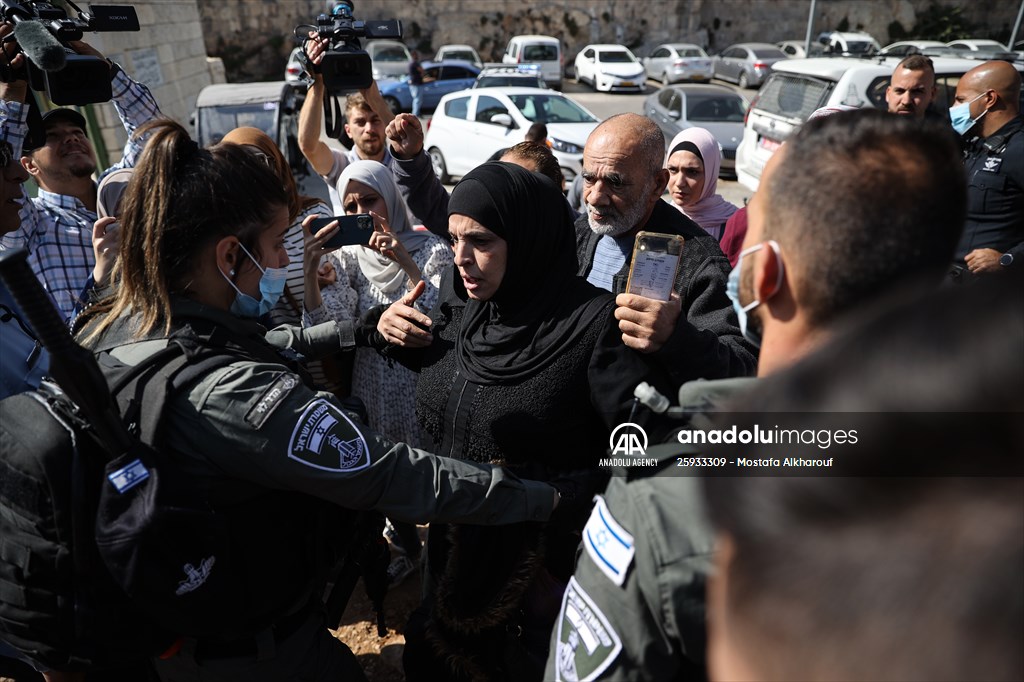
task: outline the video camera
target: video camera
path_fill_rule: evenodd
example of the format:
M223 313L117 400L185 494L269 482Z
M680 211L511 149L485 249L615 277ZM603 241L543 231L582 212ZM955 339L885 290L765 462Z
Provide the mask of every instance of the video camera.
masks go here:
M402 39L401 21L397 20L382 20L367 22L353 20L353 0L342 0L334 8L330 15L322 14L318 16L315 29L321 39L329 40L329 48L325 53L319 67L327 92L332 95L340 95L369 87L373 81L371 60L367 52L361 48L359 37ZM310 28L310 25L300 25L294 30L297 36L305 38L305 34L299 35L301 30ZM307 62L303 64L309 72L317 68ZM301 59L307 58L303 50Z
M12 69L0 58L0 82L26 79L33 90L46 92L52 102L59 105L78 105L109 101L112 96L109 67L106 61L95 56L78 54L68 45L69 41L81 40L84 32L139 31L139 21L134 7L127 5L89 5L89 12L82 11L70 0L64 1L77 12L76 18L70 18L65 10L45 0L0 0L0 21L14 24L14 33L5 40L16 40L26 57L25 71Z

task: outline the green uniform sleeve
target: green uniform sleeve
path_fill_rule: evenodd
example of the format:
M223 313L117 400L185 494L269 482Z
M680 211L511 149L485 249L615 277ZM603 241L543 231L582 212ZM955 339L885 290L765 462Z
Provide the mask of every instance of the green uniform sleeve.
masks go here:
M622 477L612 477L604 497L599 497L583 533L583 546L553 631L545 680L673 680L704 665L704 587L710 559L713 538L703 515L695 478L663 477L628 482Z
M521 480L501 468L448 459L390 441L357 422L327 393L315 393L279 365L239 362L212 373L176 401L165 423L175 451L192 455L197 472L239 478L272 488L304 492L355 510L376 509L396 519L417 522L439 521L484 524L504 524L549 518L555 493L547 484Z
M268 331L265 337L267 342L276 348L287 348L292 349L310 359L319 359L341 350L355 348L354 329L352 320L338 321L333 320L306 328L292 325L282 325Z

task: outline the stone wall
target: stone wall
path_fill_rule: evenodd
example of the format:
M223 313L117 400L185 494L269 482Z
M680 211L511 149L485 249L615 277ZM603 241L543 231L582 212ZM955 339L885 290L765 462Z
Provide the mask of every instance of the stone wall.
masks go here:
M510 36L522 33L539 33L560 37L565 43L566 60L570 63L582 45L593 42L619 42L634 48L642 55L660 42L683 40L697 42L716 52L735 42L804 39L810 0L355 0L356 19L400 18L404 24L406 43L428 53L444 43L468 43L476 47L485 61L499 61ZM208 54L223 57L230 80L256 80L281 77L287 55L293 46L292 30L296 24L313 22L316 15L334 4L324 0L198 0ZM885 45L889 40L889 25L896 20L907 30L913 27L917 13L925 10L934 0L817 0L814 32L835 29L844 19L851 29L863 28ZM1012 28L1018 3L1011 2L989 3L972 0L940 0L940 4L961 7L967 19L983 27L975 37L986 37Z
M208 60L197 0L128 0L136 8L141 30L137 32L87 34L84 39L117 63L131 76L148 85L159 103L164 114L187 125L199 91L210 83L226 81L224 71L218 60ZM119 159L127 138L112 104L91 105L101 129L102 141L111 163Z

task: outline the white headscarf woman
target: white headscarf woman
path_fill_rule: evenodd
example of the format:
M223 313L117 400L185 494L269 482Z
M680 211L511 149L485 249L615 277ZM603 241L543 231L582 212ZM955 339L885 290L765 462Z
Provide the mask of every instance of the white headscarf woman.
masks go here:
M387 221L390 231L402 244L410 255L430 241L429 233L412 230L412 219L407 206L393 178L392 171L377 161L364 160L352 163L345 168L337 183L337 190L347 214L346 198L350 182L354 181L366 186L377 192L383 198L387 214L381 216ZM357 256L359 267L366 278L385 293L393 293L406 282L406 275L400 263L369 247L358 249Z
M668 188L674 205L711 235L720 241L727 219L739 209L717 193L717 182L721 161L721 152L719 144L712 134L705 129L694 127L685 130L676 135L671 142L665 164L670 174Z

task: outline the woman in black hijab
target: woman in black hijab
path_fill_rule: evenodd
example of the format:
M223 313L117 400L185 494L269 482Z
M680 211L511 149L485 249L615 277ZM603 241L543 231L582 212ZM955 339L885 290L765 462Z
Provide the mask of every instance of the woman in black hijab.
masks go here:
M605 484L596 462L607 450L610 430L627 419L635 385L651 379L641 356L623 345L614 312L614 297L578 277L572 216L561 192L548 178L508 163L487 163L470 172L453 190L449 206L449 231L454 241L455 264L429 320L411 306L417 292L390 307L379 320L377 340L385 352L421 371L417 389L417 415L439 454L485 462L499 462L527 479L564 481L580 504L564 504L557 522L499 527L430 526L426 597L405 630L407 679L540 679L561 597L574 566L575 552L593 495Z

